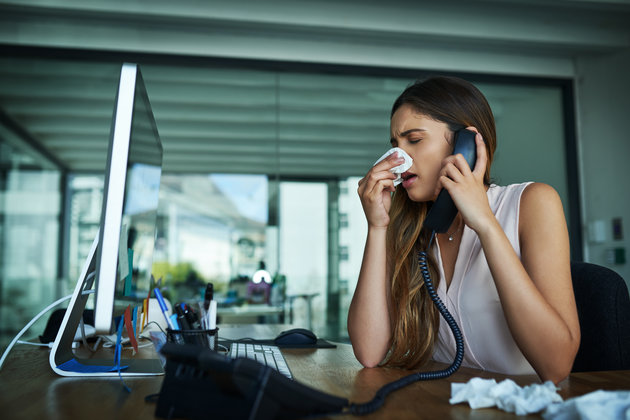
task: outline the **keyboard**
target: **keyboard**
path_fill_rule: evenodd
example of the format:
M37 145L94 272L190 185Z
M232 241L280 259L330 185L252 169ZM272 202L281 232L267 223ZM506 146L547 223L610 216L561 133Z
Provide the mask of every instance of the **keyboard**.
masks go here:
M241 342L235 342L231 344L230 357L234 359L242 357L251 359L274 369L288 378L293 379L292 373L291 373L287 363L279 348L274 345L266 345Z

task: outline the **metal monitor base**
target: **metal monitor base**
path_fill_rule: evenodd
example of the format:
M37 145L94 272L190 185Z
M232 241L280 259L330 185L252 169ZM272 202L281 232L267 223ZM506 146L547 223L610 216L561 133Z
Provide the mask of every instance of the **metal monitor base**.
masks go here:
M143 358L121 359L120 366L128 366L123 370L117 370L101 372L90 371L91 368L103 366L114 366L113 348L105 353L111 353L111 357L107 359L93 357L83 358L73 351L72 346L76 332L82 318L94 281L94 275L96 267L96 254L99 236L97 232L89 253L56 337L49 358L50 365L54 372L62 376L75 377L98 377L127 376L144 376L163 375L164 371L161 360L156 353L153 358ZM74 370L64 370L58 366L73 360L80 369Z

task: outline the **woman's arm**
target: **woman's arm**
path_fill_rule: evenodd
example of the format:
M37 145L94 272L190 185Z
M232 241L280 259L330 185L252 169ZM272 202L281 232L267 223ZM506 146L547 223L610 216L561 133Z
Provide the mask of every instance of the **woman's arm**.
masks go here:
M515 341L524 355L543 380L561 381L569 374L580 342L580 331L571 278L568 232L560 198L553 188L544 184L532 184L525 189L521 198L519 224L521 255L520 260L489 206L483 180L487 159L485 147L481 135L476 135L478 161L472 172L461 155L446 158L440 182L452 196L466 223L479 237L501 301L506 320Z
M357 284L349 310L347 323L348 331L355 355L360 363L367 367L377 366L384 358L390 346L391 336L391 329L389 311L389 286L387 270L386 243L386 232L389 221L389 210L391 203L391 192L394 191L393 180L395 176L388 170L404 162L396 153L392 155L372 168L364 178L359 181L358 193L368 222L368 233L360 272Z
M375 367L383 360L390 346L391 336L391 331L389 311L389 291L386 268L385 236L386 228L369 228L359 278L350 306L348 314L348 331L357 360L366 367Z
M519 228L521 259L514 252L498 222L489 225L478 232L502 305L509 328L519 348L543 380L551 380L556 383L564 379L569 374L580 343L580 331L571 278L568 233L560 198L553 188L544 184L532 184L526 188L521 198Z

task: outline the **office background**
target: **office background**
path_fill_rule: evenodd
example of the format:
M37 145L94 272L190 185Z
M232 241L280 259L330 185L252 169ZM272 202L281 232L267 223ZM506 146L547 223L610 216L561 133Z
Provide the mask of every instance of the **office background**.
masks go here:
M367 227L356 194L356 182L388 147L388 118L392 100L412 80L433 74L455 74L476 83L488 97L497 118L499 147L492 175L499 184L529 180L551 183L560 193L570 227L573 258L609 266L629 281L626 228L630 211L626 162L630 153L626 120L630 108L628 71L630 64L630 2L609 0L388 2L366 1L320 2L282 1L149 1L0 1L0 349L41 308L72 290L99 221L107 143L120 65L124 60L140 64L165 150L154 271L167 281L173 298L191 298L206 281L214 281L221 293L243 292L242 286L263 261L285 291L272 297L280 304L299 294L311 295L312 328L321 335L337 339L345 338L345 316L356 282ZM297 298L292 303L294 322L306 324L309 301ZM43 325L36 324L31 335L41 333Z

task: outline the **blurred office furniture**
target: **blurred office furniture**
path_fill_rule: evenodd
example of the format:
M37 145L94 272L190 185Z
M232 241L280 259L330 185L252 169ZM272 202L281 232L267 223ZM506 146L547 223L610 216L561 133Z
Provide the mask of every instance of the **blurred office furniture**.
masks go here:
M307 321L308 329L313 330L312 319L312 302L313 298L319 295L319 293L306 293L304 294L300 294L288 295L287 298L289 305L289 323L293 325L294 318L293 306L296 299L303 299L306 301L307 309Z
M238 306L219 306L217 310L217 322L220 324L240 324L273 323L284 323L284 308L281 306L276 306L265 304L245 304Z

